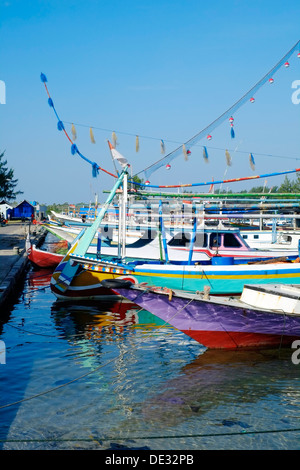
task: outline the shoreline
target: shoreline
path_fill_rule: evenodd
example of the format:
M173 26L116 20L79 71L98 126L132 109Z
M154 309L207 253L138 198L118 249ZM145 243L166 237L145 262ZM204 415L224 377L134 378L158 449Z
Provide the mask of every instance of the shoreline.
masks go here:
M11 221L7 224L0 227L0 307L3 307L8 301L12 299L16 288L29 263L25 247L26 238L29 231L32 235L33 241L37 244L45 235L45 230L43 226L39 225L33 225L29 222Z

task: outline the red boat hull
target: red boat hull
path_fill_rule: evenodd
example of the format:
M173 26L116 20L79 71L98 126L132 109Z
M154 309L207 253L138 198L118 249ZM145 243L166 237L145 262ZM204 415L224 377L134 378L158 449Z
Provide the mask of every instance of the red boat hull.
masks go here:
M131 288L119 287L113 288L114 291L165 321L206 347L210 349L236 349L243 348L247 349L258 348L290 347L294 341L300 339L300 316L295 314L288 314L283 311L269 311L257 308L232 300L220 302L217 298L206 299L180 295L180 292L172 294L172 298L165 292L152 291L146 288L138 289L133 286Z
M27 250L28 258L35 266L43 268L55 268L62 260L64 256L64 255L56 253L48 252L41 250L38 249L33 246L32 246Z
M229 350L241 348L247 349L258 348L271 348L281 346L290 347L294 340L299 339L299 336L283 336L267 334L251 333L238 332L202 331L197 331L181 330L186 334L201 344L205 345L208 349L227 349Z

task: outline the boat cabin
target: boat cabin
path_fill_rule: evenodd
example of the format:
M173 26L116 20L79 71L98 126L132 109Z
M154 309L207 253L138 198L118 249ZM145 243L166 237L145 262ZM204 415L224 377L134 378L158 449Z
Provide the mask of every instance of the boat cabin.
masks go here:
M239 231L221 230L204 230L196 233L194 244L195 249L199 248L220 249L225 250L236 249L247 250L251 249L241 236ZM191 242L192 236L191 232L182 231L178 231L168 242L168 246L176 248L189 248Z

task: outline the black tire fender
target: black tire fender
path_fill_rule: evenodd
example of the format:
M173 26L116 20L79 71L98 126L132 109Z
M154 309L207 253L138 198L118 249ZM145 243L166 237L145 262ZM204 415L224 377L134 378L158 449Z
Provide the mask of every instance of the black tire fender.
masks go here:
M101 285L106 288L114 289L121 288L129 288L134 284L130 281L125 279L120 279L116 278L118 279L106 279L101 281Z

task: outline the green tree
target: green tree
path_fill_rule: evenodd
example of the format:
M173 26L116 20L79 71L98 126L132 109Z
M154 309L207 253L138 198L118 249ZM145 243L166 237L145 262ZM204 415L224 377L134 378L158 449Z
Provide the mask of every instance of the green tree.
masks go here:
M52 210L55 212L59 213L62 212L68 212L68 208L69 206L67 202L63 204L58 204L54 203L47 206L47 211L45 212L49 215L50 215Z
M295 180L293 188L293 192L298 193L300 192L300 176L297 172L296 180Z
M136 175L134 175L132 179L132 181L137 182L135 183L143 184L144 182L145 181ZM138 189L139 189L138 185L131 185L134 187Z
M142 185L144 182L145 181L136 175L129 179L137 183L140 183L137 185L130 183L130 189L133 190L139 191L140 190L144 190L145 188L145 186L139 186ZM139 200L142 198L138 196L135 196L136 201L137 200Z
M286 175L284 181L281 185L278 190L279 193L289 193L298 192L294 190L294 183L290 181L288 177Z
M7 160L4 159L4 151L0 155L0 199L4 199L8 201L16 198L16 196L23 193L22 191L14 191L18 183L18 179L14 179L14 169L7 169Z
M263 186L255 186L257 187L253 187L247 192L252 193L257 193L257 194L261 193L268 192L268 188L267 188Z

